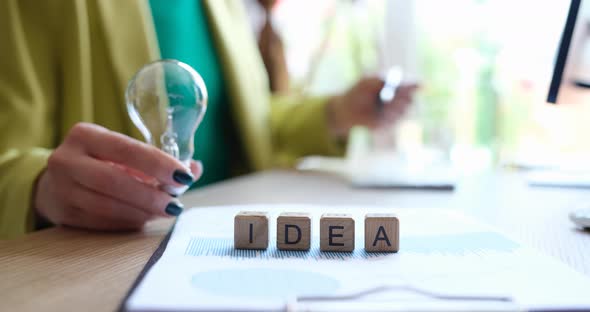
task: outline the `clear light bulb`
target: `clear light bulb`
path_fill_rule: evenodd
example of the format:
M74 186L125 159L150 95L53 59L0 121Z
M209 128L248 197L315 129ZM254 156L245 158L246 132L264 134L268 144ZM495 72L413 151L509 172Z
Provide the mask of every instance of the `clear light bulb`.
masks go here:
M131 119L149 144L153 145L176 158L189 168L194 152L194 135L206 111L208 95L206 87L202 78L193 68L186 64L175 60L160 60L146 65L140 69L130 81L126 91L126 97L127 109ZM180 193L178 189L175 193Z

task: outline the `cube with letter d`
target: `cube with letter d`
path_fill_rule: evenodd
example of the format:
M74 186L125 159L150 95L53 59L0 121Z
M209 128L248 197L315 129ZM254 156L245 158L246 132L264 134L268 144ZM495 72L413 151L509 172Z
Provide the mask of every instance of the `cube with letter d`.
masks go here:
M365 250L368 252L397 252L399 249L399 221L396 215L391 213L370 213L365 215Z
M283 250L310 250L311 230L311 216L309 213L295 212L284 212L286 213L281 213L277 219L277 248Z
M234 217L234 248L239 249L267 249L269 237L268 214L267 212L248 211L241 211Z
M355 224L354 220L350 214L338 213L326 213L321 216L320 223L320 251L338 251L349 252L354 250L355 230Z

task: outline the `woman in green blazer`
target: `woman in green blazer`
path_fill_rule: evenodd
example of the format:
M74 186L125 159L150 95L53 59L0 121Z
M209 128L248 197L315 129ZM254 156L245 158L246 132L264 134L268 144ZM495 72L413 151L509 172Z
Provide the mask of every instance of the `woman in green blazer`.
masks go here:
M201 162L193 161L190 170L166 154L140 141L141 136L127 116L123 94L128 81L140 67L163 56L210 50L210 61L199 65L217 64L205 78L206 83L218 84L219 105L227 105L227 117L221 108L217 115L231 125L236 139L224 142L239 159L233 159L242 172L292 164L295 159L308 154L338 155L350 127L357 124L372 126L395 120L409 103L414 86L402 86L382 117L375 112L374 100L383 84L379 79L363 79L344 95L322 98L278 97L270 94L266 74L241 2L235 0L183 1L192 8L171 13L165 9L175 7L176 2L129 0L73 1L3 0L0 6L0 237L13 237L31 230L44 223L59 224L102 230L139 229L148 220L158 216L176 216L182 211L182 205L173 197L147 181L157 181L157 184L179 186L192 184L203 173ZM198 32L179 33L179 38L199 34L210 42L187 49L179 44L180 40L166 43L167 31L198 28ZM204 156L208 147L215 151L218 146L212 143L201 150ZM198 21L195 25L183 26L182 21ZM212 164L220 152L214 152L209 157ZM220 122L210 122L210 134ZM179 19L174 14L190 13ZM222 162L218 168L233 166Z

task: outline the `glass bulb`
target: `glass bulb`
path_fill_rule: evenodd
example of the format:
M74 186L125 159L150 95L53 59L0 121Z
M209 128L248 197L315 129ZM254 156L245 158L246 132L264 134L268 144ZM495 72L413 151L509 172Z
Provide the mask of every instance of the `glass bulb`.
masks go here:
M189 168L194 152L194 135L206 111L208 95L206 87L202 78L193 68L186 64L175 60L160 60L143 66L130 81L126 91L126 97L127 109L131 119L144 137L147 143L155 146L178 159Z

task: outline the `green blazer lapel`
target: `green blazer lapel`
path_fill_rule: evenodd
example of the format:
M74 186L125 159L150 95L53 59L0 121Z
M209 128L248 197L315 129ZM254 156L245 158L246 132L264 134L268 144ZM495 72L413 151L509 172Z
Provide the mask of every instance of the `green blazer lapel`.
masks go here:
M205 0L205 4L210 26L221 61L233 115L241 141L252 169L260 170L272 165L271 157L272 155L270 122L270 93L267 79L263 64L257 49L256 42L241 1L231 0Z
M104 37L105 47L110 58L114 81L113 86L123 99L128 82L141 67L150 62L160 58L156 35L148 2L140 0L102 0L96 1L99 23L104 29L102 33ZM139 139L144 139L128 117L126 132ZM125 103L121 103L122 113L126 114Z

